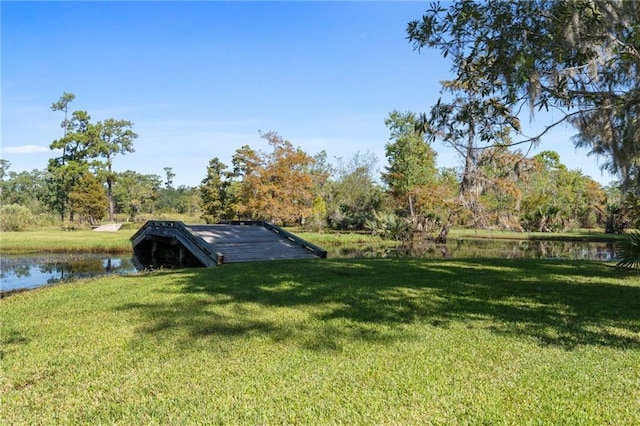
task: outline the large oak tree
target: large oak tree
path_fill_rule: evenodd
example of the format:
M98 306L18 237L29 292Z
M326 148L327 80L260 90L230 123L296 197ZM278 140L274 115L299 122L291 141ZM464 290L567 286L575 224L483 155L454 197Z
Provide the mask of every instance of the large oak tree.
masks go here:
M578 145L590 148L592 153L606 157L605 167L619 175L625 189L632 185L628 177L637 175L640 140L640 125L637 108L640 103L640 26L640 3L628 0L517 0L480 2L462 0L445 7L435 4L426 11L423 17L408 24L408 38L416 49L434 48L450 59L455 77L451 84L482 101L493 99L492 109L515 131L520 131L517 118L523 107L529 106L532 114L542 110L556 109L555 121L549 122L540 134L514 138L512 144L534 142L555 126L563 122L573 123L579 135ZM607 125L595 127L590 125L596 121Z

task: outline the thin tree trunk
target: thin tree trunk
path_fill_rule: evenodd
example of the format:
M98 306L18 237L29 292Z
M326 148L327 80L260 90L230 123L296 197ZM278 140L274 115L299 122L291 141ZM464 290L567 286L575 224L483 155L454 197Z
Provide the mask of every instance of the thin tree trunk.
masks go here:
M415 213L413 205L412 195L410 193L408 196L409 200L409 204L410 214L412 221L413 222L415 218Z
M112 191L112 183L110 178L107 183L107 190L109 209L109 221L113 223L114 211L114 207Z

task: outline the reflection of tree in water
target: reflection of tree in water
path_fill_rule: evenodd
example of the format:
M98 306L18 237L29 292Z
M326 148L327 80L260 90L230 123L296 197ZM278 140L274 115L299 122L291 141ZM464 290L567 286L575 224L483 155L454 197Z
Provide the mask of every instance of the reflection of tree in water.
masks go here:
M3 258L0 263L1 275L3 282L2 290L18 288L27 288L67 281L74 279L110 274L116 274L132 272L137 270L130 259L102 254L52 254L44 256L12 257Z
M1 270L1 277L5 279L8 273L12 273L17 277L28 277L31 275L30 270L30 266L22 263L14 264L10 265L6 265L3 260Z
M123 259L112 259L111 257L105 258L100 256L98 257L84 257L74 258L65 262L59 262L47 263L40 266L40 271L44 273L57 273L60 277L48 279L48 284L71 279L89 277L107 274L129 272L136 269L132 263Z
M0 274L3 279L7 278L9 275L13 275L19 278L22 278L31 276L31 270L34 266L33 258L17 258L5 257L0 260Z
M608 261L614 259L614 243L579 242L567 241L529 240L469 239L449 239L448 244L436 244L432 242L409 243L396 247L368 245L356 245L348 247L342 246L333 250L329 249L328 258L393 258L404 257L427 258L495 258L520 259L529 258L557 258L599 260Z

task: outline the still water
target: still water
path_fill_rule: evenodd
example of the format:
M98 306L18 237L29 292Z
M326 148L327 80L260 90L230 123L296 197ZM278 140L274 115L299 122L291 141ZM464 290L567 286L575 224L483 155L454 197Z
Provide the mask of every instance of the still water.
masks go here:
M447 244L437 244L425 242L403 246L387 248L376 246L344 247L328 248L328 258L352 258L359 257L382 258L407 257L420 258L499 258L522 259L526 258L543 259L561 259L607 261L615 261L615 244L611 242L589 242L532 240L476 239L449 239Z
M110 274L124 274L137 271L130 255L89 254L82 253L78 254L56 254L17 256L3 256L0 260L0 291L5 292L34 288L73 280Z
M532 241L454 239L450 239L446 245L440 245L425 243L409 246L389 247L372 246L328 247L328 258L394 258L403 257L426 258L509 258L513 259L538 258L607 261L615 261L615 243L592 242ZM111 274L125 274L137 271L131 255L116 256L105 254L46 254L48 255L4 256L0 259L0 291L5 292L26 289L70 281L76 279Z

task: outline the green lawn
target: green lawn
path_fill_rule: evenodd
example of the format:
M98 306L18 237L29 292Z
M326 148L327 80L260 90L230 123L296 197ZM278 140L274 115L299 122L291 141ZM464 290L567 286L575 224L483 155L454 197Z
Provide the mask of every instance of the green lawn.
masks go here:
M12 295L0 301L1 345L0 418L4 424L425 424L539 424L560 425L640 424L640 276L602 263L529 260L446 260L372 259L287 261L227 265L209 269L189 269L83 281Z

